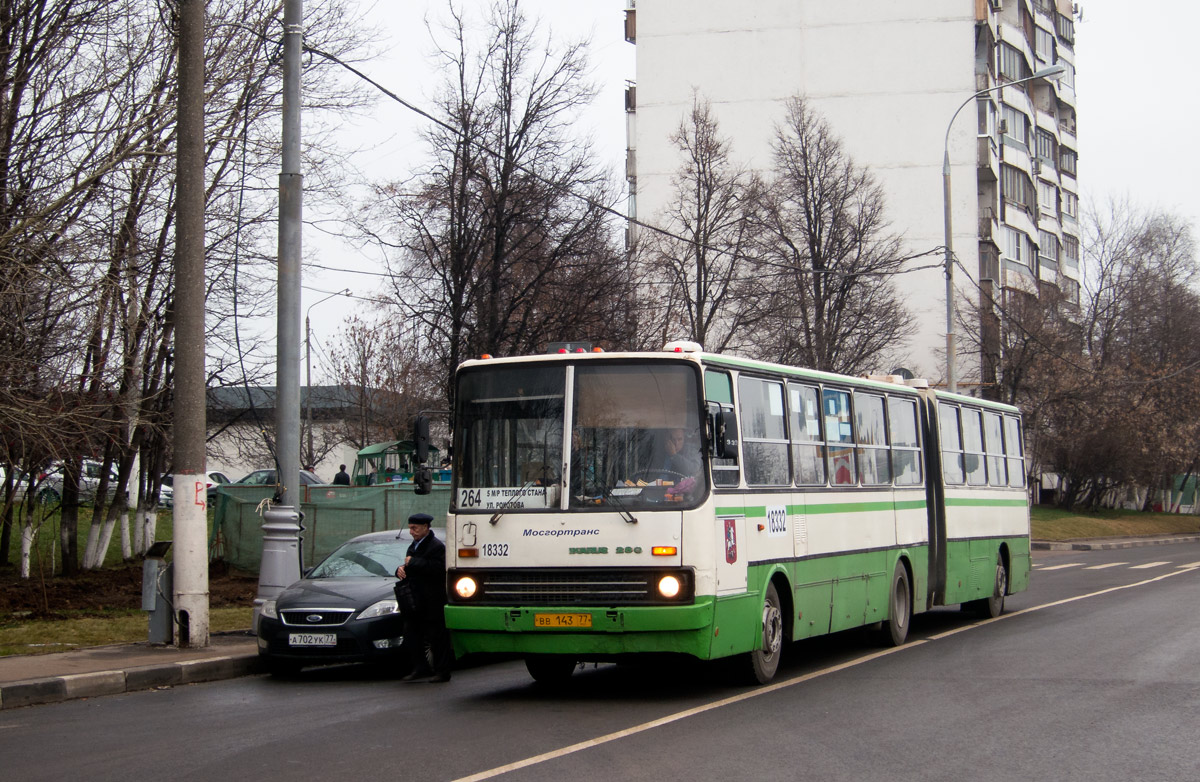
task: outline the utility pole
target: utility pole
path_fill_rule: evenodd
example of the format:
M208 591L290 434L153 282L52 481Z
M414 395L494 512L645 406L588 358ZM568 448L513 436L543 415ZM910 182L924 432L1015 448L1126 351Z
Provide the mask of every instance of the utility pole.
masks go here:
M207 490L205 446L206 423L205 398L205 260L204 256L205 192L204 124L205 0L178 0L179 39L176 178L177 184L173 306L175 325L173 428L175 500L173 504L174 568L174 608L178 647L204 647L209 645L209 593L207 543Z
M303 34L303 0L284 0L282 161L279 186L278 270L277 275L277 374L276 409L277 480L282 488L280 504L264 515L262 556L253 622L256 631L265 604L271 603L286 586L301 578L300 522L300 333L302 224L301 123L300 106Z

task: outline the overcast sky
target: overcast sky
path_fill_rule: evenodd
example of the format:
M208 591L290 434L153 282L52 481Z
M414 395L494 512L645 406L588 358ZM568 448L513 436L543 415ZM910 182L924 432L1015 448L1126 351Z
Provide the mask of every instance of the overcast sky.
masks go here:
M1200 101L1190 79L1195 53L1194 34L1200 27L1200 4L1178 0L1082 0L1076 30L1080 197L1084 200L1128 197L1135 205L1172 212L1189 221L1195 231L1200 224L1200 193L1194 180L1200 169L1196 146ZM624 0L522 0L527 14L549 22L556 37L590 37L594 75L601 90L594 107L579 125L593 134L598 148L615 172L623 168L625 140L624 81L633 79L635 47L623 39ZM433 66L425 18L439 19L447 0L385 0L373 6L364 0L363 11L369 25L389 42L387 57L361 66L371 77L416 105L429 106L429 96L443 75ZM359 170L400 178L423 157L418 133L426 120L382 97L374 110L346 127L347 138L364 150L355 158ZM305 275L304 309L329 293L349 286L358 296L369 297L379 285L377 277L313 270ZM306 259L353 269L379 270L378 259L325 240L311 230L305 230ZM325 341L331 339L342 318L364 306L362 301L334 299L313 310L315 383ZM487 0L466 0L467 7L484 8ZM306 210L306 219L319 216Z

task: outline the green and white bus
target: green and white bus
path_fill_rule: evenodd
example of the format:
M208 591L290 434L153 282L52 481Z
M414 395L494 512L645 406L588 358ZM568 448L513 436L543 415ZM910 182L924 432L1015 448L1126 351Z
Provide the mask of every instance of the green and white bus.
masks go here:
M564 679L580 661L617 660L629 655L674 652L706 660L741 655L752 678L767 683L776 671L785 642L874 624L887 644L902 644L914 613L957 603L995 617L1003 610L1005 595L1027 588L1030 569L1029 523L1020 414L1014 407L938 391L896 378L856 378L703 352L698 344L670 343L663 352L575 353L467 361L457 371L452 491L447 546L449 601L445 614L457 652L522 654L535 680Z

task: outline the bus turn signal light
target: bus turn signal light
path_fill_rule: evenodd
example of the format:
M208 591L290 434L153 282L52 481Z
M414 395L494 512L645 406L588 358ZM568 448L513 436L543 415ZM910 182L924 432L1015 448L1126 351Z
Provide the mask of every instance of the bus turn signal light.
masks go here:
M477 558L479 555L479 550L476 548L459 548L457 553L459 558Z
M652 549L652 555L657 556L675 556L677 553L677 547L673 546L654 546Z

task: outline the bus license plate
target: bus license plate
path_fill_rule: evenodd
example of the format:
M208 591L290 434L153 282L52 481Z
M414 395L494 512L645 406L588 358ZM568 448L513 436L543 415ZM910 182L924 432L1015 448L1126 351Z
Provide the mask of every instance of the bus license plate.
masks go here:
M296 647L331 647L337 645L337 638L335 633L291 633L289 636L289 646Z
M539 613L534 615L534 625L538 628L592 628L592 615L587 613Z

